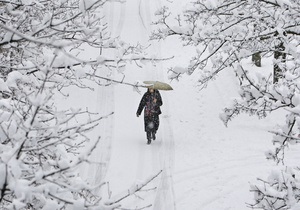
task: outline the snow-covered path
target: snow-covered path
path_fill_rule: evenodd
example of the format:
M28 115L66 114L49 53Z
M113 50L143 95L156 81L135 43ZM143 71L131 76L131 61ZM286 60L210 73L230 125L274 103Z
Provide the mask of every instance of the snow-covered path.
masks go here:
M143 182L153 175L162 170L161 175L147 186L147 188L156 188L140 195L142 198L134 196L123 203L124 207L146 206L152 204L152 209L175 209L172 179L171 172L174 161L174 143L172 134L173 130L168 118L168 102L166 94L162 93L164 103L163 114L161 118L161 127L159 131L157 140L150 146L146 144L146 137L143 128L143 117L137 118L135 115L139 102L142 96L133 91L131 87L118 85L109 87L100 87L98 90L98 104L101 108L100 112L107 112L110 105L114 110L114 115L103 123L100 132L104 140L107 144L99 148L100 160L105 162L99 171L101 179L109 182L109 191L113 194L109 195L104 189L101 193L103 197L116 197L129 189L136 183ZM147 45L150 28L151 18L150 14L154 12L155 1L152 2L139 0L133 0L122 4L116 3L111 3L106 10L109 16L109 26L113 34L119 36L123 40L132 44L140 43ZM165 72L161 71L161 65L159 64L155 67L150 64L146 64L141 68L133 64L127 66L125 80L129 82L148 80L157 80L164 81ZM150 47L149 53L157 54L160 50L158 44ZM105 140L110 138L110 143ZM142 94L146 91L147 90L142 90ZM112 133L107 132L112 129ZM99 161L95 155L95 160Z

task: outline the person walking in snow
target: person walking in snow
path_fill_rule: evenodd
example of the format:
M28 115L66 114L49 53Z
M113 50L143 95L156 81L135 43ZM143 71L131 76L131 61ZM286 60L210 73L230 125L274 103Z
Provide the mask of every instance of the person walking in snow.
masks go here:
M151 139L155 140L156 138L156 133L158 129L159 125L159 115L162 113L160 107L163 103L159 91L152 88L148 88L147 92L144 94L140 102L136 115L139 117L144 108L144 123L147 140L147 144L151 144Z

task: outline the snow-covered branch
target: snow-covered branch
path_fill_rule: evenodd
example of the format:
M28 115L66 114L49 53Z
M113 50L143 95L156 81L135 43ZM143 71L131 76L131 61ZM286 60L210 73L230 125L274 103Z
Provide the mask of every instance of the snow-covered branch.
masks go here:
M107 200L106 205L111 205L116 204L130 196L140 191L151 182L156 178L162 173L162 170L155 174L155 175L150 177L142 183L138 184L134 184L131 189L130 189L127 191L123 193L125 194L114 198L111 198L108 202Z
M102 6L108 1L104 0L28 1L0 1L0 59L1 63L0 78L0 209L91 209L104 207L104 202L98 195L92 194L95 186L91 186L78 175L78 168L83 163L92 164L89 157L100 140L100 136L91 139L89 132L98 126L100 121L104 118L108 118L114 113L107 113L106 117L86 110L77 110L71 107L62 109L56 99L56 95L64 92L64 87L74 86L80 88L93 89L88 85L95 84L100 77L104 79L108 77L102 73L102 69L113 71L123 69L129 62L158 62L164 59L146 55L142 46L138 45L132 46L116 38L110 36L104 19ZM115 201L115 204L105 205L105 209L113 209L121 204ZM104 183L98 183L96 187L103 187ZM92 144L89 148L82 148Z
M218 73L251 56L258 52L276 52L281 41L285 46L284 54L291 55L295 61L299 56L295 46L297 46L297 35L299 28L297 20L299 3L294 1L278 3L277 1L272 4L266 1L223 1L213 2L202 0L199 0L189 3L184 11L180 14L174 14L166 7L164 7L156 13L158 20L154 23L158 26L152 35L152 39L164 39L170 36L177 35L182 42L184 46L194 46L198 49L197 54L190 61L190 65L186 67L186 71L191 74L196 70L203 72L200 82L204 85ZM211 63L214 67L206 66ZM206 60L209 59L209 64ZM270 56L266 53L264 55Z

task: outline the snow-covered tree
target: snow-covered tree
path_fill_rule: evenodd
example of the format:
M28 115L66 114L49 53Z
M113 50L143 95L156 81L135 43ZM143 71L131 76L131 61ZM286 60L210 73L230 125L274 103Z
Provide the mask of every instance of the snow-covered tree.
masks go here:
M90 139L87 133L96 126L103 117L85 110L77 110L70 108L63 111L57 104L56 95L64 92L65 87L74 86L80 88L90 88L91 81L101 84L106 80L113 81L103 76L102 69L115 70L122 70L128 61L140 62L144 60L154 60L143 56L141 46L131 46L115 38L111 37L103 20L102 6L110 0L13 0L9 1L0 1L0 109L0 209L9 209L112 209L119 206L118 202L105 202L92 193L93 188L99 186L90 186L79 177L77 169L82 162L89 162L88 158L100 139ZM78 150L89 141L91 146L85 150ZM86 50L100 53L91 53L95 57L86 57Z
M184 46L194 46L196 51L185 71L178 71L173 67L171 78L177 78L183 73L192 74L196 71L200 72L199 82L204 86L221 71L234 70L236 75L240 82L240 98L234 100L231 106L226 108L220 118L227 124L233 118L241 113L246 113L260 117L264 117L269 113L279 109L287 110L286 120L273 131L275 150L267 152L267 157L274 160L278 163L284 163L285 150L288 146L299 143L300 113L300 56L299 52L300 36L300 2L296 0L199 0L191 3L179 14L174 14L166 7L161 8L156 14L159 20L155 22L157 28L152 35L152 39L165 39L170 36L178 36L182 42ZM299 209L299 185L299 165L290 166L295 170L283 170L278 173L272 173L268 181L263 181L262 186L255 185L250 189L254 190L256 203L250 207L272 210L277 209ZM262 68L260 73L255 72L243 61L251 61L252 56L260 55L261 61L272 60L273 70L269 72L266 68Z
M222 70L229 67L243 59L247 58L259 52L262 58L275 56L274 65L279 65L284 72L286 67L282 65L281 54L286 54L295 56L297 43L297 38L299 34L298 18L298 12L299 2L295 0L287 1L257 1L253 0L247 1L242 0L236 1L209 1L201 0L191 3L181 14L173 15L166 6L156 13L160 20L154 23L158 26L157 30L153 32L152 39L164 39L169 36L179 35L184 45L191 45L197 48L195 55L191 60L190 65L185 68L190 75L198 68L205 73L199 81L204 84ZM209 60L213 62L213 69L209 70L206 64ZM293 46L289 49L286 45Z

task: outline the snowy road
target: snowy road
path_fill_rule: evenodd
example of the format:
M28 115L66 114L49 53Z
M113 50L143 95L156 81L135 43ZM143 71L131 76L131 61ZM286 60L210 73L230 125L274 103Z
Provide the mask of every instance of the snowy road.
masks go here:
M122 203L124 208L131 208L147 206L152 203L152 209L175 209L175 204L172 177L172 170L174 162L174 151L173 130L169 121L168 100L166 94L162 93L164 103L163 110L164 113L161 118L161 127L158 133L157 140L150 145L146 145L146 138L143 128L143 117L137 118L135 115L139 102L142 96L135 92L129 87L118 85L119 86L99 87L98 91L97 108L99 112L103 114L114 110L114 116L102 122L100 133L102 137L102 141L98 150L97 155L93 154L95 160L104 162L103 166L96 169L93 169L98 181L105 181L109 182L109 191L113 194L109 195L105 189L101 193L103 197L115 197L131 188L136 183L144 182L148 178L162 170L162 174L146 187L155 189L131 198ZM148 46L148 37L150 32L151 14L155 11L159 1L154 1L132 0L122 4L118 3L112 3L108 4L105 11L108 18L109 28L114 36L120 36L120 39L132 44L140 43ZM154 66L149 63L140 68L134 64L127 66L125 80L129 82L148 80L156 80L165 81L164 76L165 72L161 71L161 63ZM161 47L157 44L153 44L148 50L149 53L159 55ZM141 90L143 95L145 90Z

